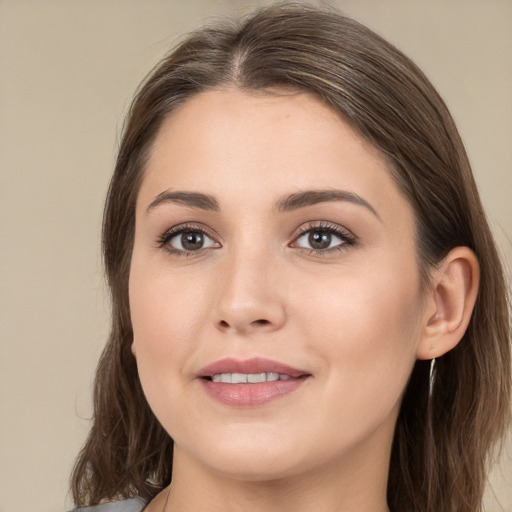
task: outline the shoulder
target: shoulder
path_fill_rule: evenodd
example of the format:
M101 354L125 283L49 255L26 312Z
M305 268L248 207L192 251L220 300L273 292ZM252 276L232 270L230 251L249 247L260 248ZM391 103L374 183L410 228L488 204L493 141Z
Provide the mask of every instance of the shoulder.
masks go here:
M106 503L89 507L85 507L77 508L70 512L141 512L145 506L145 502L139 498L130 499L116 502Z

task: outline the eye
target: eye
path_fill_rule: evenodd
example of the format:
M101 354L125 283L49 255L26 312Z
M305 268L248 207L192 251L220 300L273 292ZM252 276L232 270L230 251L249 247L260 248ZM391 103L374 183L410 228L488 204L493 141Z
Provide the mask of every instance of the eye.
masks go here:
M355 237L347 230L338 225L324 224L313 226L305 226L302 231L290 246L297 247L310 250L314 252L329 252L335 250L339 250L348 246L355 244Z
M297 239L297 246L310 249L319 250L323 250L330 249L345 242L338 236L330 232L323 230L316 230L305 233Z
M206 231L197 227L190 227L181 225L170 229L158 240L158 247L165 247L169 252L177 254L188 254L206 249L220 246Z
M171 237L169 241L169 245L178 250L191 251L195 251L214 246L214 241L209 236L202 232L198 231L184 231Z

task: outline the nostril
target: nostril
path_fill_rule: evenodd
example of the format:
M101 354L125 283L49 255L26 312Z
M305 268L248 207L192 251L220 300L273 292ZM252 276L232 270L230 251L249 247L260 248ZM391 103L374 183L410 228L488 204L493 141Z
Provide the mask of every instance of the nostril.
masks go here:
M254 324L263 325L268 325L270 322L268 320L264 319L258 319L253 322Z
M279 328L281 324L281 319L279 316L265 315L265 312L259 311L262 316L258 318L259 315L255 314L251 311L237 309L237 310L229 312L230 314L225 314L216 319L215 324L216 329L226 333L232 330L241 333L248 334L252 332L268 332Z

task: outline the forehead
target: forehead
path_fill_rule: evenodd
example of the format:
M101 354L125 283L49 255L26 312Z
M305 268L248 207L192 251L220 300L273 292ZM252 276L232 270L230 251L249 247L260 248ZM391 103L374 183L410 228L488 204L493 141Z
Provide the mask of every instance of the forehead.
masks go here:
M358 194L363 192L379 205L397 199L404 201L391 177L385 157L358 133L332 109L310 94L285 92L273 93L250 93L234 89L203 92L190 98L165 120L151 149L140 193L140 201L149 204L156 195L169 188L203 191L220 197L241 198L248 202L253 198L257 201L304 189L341 188Z

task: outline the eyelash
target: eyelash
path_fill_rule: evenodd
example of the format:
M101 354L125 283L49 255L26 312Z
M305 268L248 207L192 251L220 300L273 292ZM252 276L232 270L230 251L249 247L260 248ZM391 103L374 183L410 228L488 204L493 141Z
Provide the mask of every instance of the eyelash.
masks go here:
M192 256L196 255L205 249L201 249L194 251L190 251L177 249L169 245L169 241L176 236L186 232L197 233L204 235L211 239L217 238L216 235L209 230L204 226L193 224L181 224L171 228L161 235L157 240L157 247L165 250L172 255L183 256Z
M324 221L319 222L312 222L301 226L291 245L296 243L300 238L309 233L316 232L321 232L336 236L343 242L331 248L325 249L301 248L310 254L318 256L328 256L335 252L344 251L357 244L357 237L347 229L339 225Z
M326 256L330 255L334 252L343 251L357 244L357 237L347 229L332 223L323 221L319 222L311 222L301 226L298 233L294 236L293 240L288 247L296 247L313 255ZM183 256L192 256L197 255L206 249L200 249L192 251L177 249L169 245L170 240L176 236L186 232L197 233L208 236L211 240L218 237L204 226L193 224L181 224L171 228L161 235L157 240L157 247L165 250L172 255ZM306 248L295 245L300 238L307 234L315 231L335 235L343 242L331 248L323 249Z

